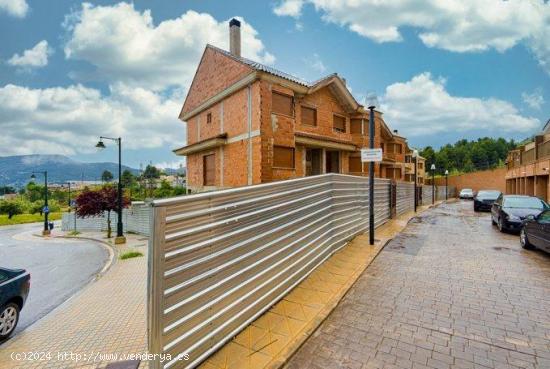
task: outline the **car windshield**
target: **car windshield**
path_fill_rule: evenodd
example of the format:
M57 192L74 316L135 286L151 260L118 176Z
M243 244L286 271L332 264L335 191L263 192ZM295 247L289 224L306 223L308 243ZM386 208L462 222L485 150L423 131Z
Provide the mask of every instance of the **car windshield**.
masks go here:
M474 192L470 189L464 189L460 192L465 193L471 193Z
M500 196L500 192L498 191L479 191L477 195L478 198L492 199L496 199Z
M508 208L519 208L534 209L543 210L545 207L545 203L539 199L534 197L510 197L504 199L503 207Z

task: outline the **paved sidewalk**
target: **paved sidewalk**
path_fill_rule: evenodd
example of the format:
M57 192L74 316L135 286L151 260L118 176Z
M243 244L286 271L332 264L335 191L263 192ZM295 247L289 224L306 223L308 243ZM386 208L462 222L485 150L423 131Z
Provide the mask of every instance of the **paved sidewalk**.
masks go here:
M144 353L146 349L146 307L147 241L146 237L129 234L127 245L112 247L118 254L130 250L141 251L145 256L120 261L115 254L113 263L104 275L100 276L98 280L85 287L82 291L55 309L42 319L0 347L0 369L33 368L92 368L103 367L111 360L103 355L114 354ZM79 236L99 239L106 242L104 233L84 233ZM43 353L35 360L24 359L28 352ZM82 356L70 358L70 353Z
M521 250L517 235L501 234L491 224L489 214L473 214L471 202L460 202L450 205L442 205L423 214L387 245L332 313L292 358L284 369L307 369L432 368L436 369L455 368L487 369L550 368L550 256L541 252Z
M414 215L412 211L389 221L377 229L375 245L370 246L368 233L357 236L348 244L329 258L280 301L225 345L202 364L199 369L271 369L281 367L326 318L367 267L375 258L386 243L403 229ZM424 211L427 207L421 207L418 212Z

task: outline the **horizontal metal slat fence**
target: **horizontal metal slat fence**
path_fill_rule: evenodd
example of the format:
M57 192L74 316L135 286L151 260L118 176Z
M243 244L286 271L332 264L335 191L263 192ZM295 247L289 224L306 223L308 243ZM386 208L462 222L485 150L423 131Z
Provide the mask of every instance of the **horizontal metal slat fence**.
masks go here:
M172 360L154 361L153 368L193 368L275 303L332 254L358 234L368 230L368 178L336 174L318 176L154 201L149 254L148 308L149 352L155 354L169 354ZM375 179L375 227L382 224L390 218L390 180ZM178 355L189 354L189 360L180 360Z
M424 205L431 204L432 202L432 186L430 185L423 185L422 188L422 204Z
M401 182L397 182L396 187L397 192L396 201L396 211L398 215L400 215L406 212L414 209L414 183Z

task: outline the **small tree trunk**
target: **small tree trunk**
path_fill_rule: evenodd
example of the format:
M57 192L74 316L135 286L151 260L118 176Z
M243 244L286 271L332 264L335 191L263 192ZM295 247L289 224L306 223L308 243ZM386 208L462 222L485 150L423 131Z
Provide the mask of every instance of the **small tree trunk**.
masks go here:
M108 225L107 236L109 238L111 238L111 224L110 215L110 211L108 211L108 217L107 221Z
M10 211L9 213L8 211L8 219L12 219L13 215L14 214Z

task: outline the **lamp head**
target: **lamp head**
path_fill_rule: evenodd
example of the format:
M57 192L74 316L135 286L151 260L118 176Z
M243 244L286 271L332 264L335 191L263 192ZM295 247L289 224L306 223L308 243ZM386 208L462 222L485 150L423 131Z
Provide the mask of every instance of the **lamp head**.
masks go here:
M106 147L102 140L100 139L96 145L94 146L98 149L101 150L106 148Z
M435 164L432 164L431 166L431 170L434 171L435 171L436 167Z
M419 150L414 149L412 153L412 157L415 158L417 158L419 154L418 151Z
M366 98L366 104L368 109L374 109L377 105L378 107L378 101L377 97L375 93L369 93Z
M449 171L447 170L445 170L445 175L448 175L449 173Z
M30 177L30 178L33 182L36 178L35 174L33 173Z

